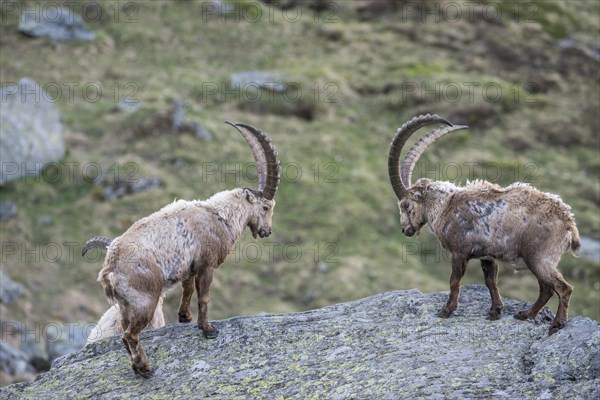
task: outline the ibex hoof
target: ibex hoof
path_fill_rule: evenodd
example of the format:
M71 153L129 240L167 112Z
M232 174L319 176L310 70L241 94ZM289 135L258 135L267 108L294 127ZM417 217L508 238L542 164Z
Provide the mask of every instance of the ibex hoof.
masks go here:
M444 308L437 313L438 318L439 317L442 318L449 318L452 313L452 311L449 311Z
M184 313L180 313L179 316L179 322L182 323L188 323L192 321L192 317L191 316Z
M529 314L528 310L523 310L514 314L513 317L516 319L522 320L526 320L530 318L530 314Z
M489 311L487 319L491 321L494 321L500 319L501 315L501 312L493 310L494 311Z
M566 322L564 321L562 321L558 323L553 323L549 329L549 335L555 334L556 333L565 326Z
M153 376L154 372L153 370L144 365L140 366L132 366L133 370L135 374L147 379Z
M213 325L211 330L208 330L202 329L204 337L207 339L214 339L218 337L219 332Z

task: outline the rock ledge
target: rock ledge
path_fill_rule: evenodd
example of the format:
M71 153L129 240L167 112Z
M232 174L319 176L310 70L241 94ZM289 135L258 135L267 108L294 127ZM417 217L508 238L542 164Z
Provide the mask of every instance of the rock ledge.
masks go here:
M58 359L49 371L33 382L16 384L0 390L0 399L100 398L115 399L145 397L178 399L197 398L323 399L476 398L579 398L583 399L600 398L600 329L598 323L588 318L575 317L557 334L548 337L550 311L545 310L537 321L516 321L511 315L528 304L505 298L505 314L499 321L486 321L490 300L486 287L470 285L463 288L459 308L451 318L444 320L435 315L446 300L447 293L424 294L416 290L390 292L306 312L278 315L259 315L222 320L215 323L221 333L216 340L205 340L194 324L176 324L142 334L142 342L155 372L151 379L135 377L128 364L128 358L120 338L110 338Z

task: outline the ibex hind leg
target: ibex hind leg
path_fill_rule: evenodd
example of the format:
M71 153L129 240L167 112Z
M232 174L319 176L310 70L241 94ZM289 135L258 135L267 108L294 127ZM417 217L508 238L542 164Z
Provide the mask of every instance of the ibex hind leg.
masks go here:
M187 323L192 321L192 316L190 306L191 298L194 292L195 288L195 277L193 276L182 282L183 291L179 307L178 314L179 322L183 323Z
M121 311L121 330L123 333L127 330L130 325L130 321L129 317L125 315L125 313ZM131 358L132 353L128 343L123 336L122 339L124 344L127 351Z
M123 335L123 341L130 354L132 368L135 374L147 378L152 375L152 371L148 365L148 361L144 351L140 343L140 334L144 328L148 325L152 318L158 302L158 298L153 298L148 295L147 301L139 303L145 303L147 307L141 307L134 304L129 304L127 312L129 319L129 323Z
M553 278L553 289L557 294L559 298L559 303L556 316L550 327L549 332L551 335L564 327L568 318L568 311L570 298L574 287L564 280L563 276L558 270L554 270Z
M538 298L534 304L528 309L517 312L514 316L517 319L523 320L535 318L539 312L552 296L553 292L552 286L548 284L543 282L538 278L539 289L539 293Z
M490 293L492 304L488 314L488 320L498 320L500 317L504 306L502 300L498 287L498 264L496 260L481 260L481 265L484 275L485 283Z
M539 288L539 295L537 300L529 309L520 311L515 316L516 319L523 319L534 318L552 296L555 291L559 298L559 306L555 318L552 323L549 330L550 334L556 333L559 329L564 327L568 318L568 311L569 303L573 288L569 283L565 281L561 273L556 269L556 265L550 268L545 269L537 264L528 265L538 280Z

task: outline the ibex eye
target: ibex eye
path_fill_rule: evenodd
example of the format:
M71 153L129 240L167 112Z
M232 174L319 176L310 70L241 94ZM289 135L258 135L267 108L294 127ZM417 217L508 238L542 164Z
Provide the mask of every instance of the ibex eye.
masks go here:
M402 207L406 210L410 209L409 208L409 204L408 202L404 202L402 205Z
M264 211L268 211L269 210L269 206L263 205L263 209Z

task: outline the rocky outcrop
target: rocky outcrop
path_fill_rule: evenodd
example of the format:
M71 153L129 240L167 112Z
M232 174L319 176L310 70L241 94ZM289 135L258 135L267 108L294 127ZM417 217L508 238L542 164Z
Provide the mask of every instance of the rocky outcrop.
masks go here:
M259 88L273 91L274 92L281 93L286 90L291 79L288 75L282 72L272 71L240 71L230 75L229 80L229 84L232 88L237 89L252 88L257 89Z
M239 108L244 111L259 114L268 114L292 116L307 120L313 120L317 112L317 103L319 99L315 99L314 93L310 93L310 89L306 87L306 83L292 81L291 77L286 72L272 71L238 71L229 76L227 91L219 94L220 101L226 100L228 95L232 95Z
M115 177L111 177L107 174L102 176L102 178L98 180L97 185L103 188L103 200L109 200L115 198L121 198L128 195L141 192L162 186L164 185L163 181L157 176L151 176L144 178Z
M53 40L60 41L66 41L83 40L87 41L95 39L95 33L87 29L81 17L73 12L67 7L61 7L51 3L46 6L40 7L40 3L35 7L25 9L22 15L18 28L20 32L28 36L35 37L47 37Z
M63 139L61 117L52 100L44 91L40 84L29 78L23 78L17 83L12 83L0 90L0 96L2 104L2 111L0 115L0 151L2 162L2 167L0 171L0 185L27 175L37 175L47 163L58 161L62 158L65 152L65 147Z
M547 336L551 313L546 308L537 321L517 321L510 316L528 304L505 298L505 314L498 322L485 319L490 303L488 290L481 286L465 286L462 291L460 307L450 319L440 319L435 314L447 299L447 293L424 294L416 290L390 292L351 302L300 313L238 317L214 322L221 334L216 340L206 340L194 324L176 324L142 334L142 340L155 374L150 379L135 377L128 364L128 357L120 338L114 337L87 346L82 350L56 360L51 369L34 382L16 384L0 390L0 397L6 399L95 398L115 399L141 396L172 399L203 398L318 399L485 398L598 398L600 394L600 329L597 322L583 317L574 317L558 334Z
M136 137L145 137L158 134L181 133L189 133L193 134L198 138L204 140L208 140L212 139L213 135L206 127L195 121L186 120L185 103L182 99L175 99L172 104L172 108L165 112L154 115L150 124L144 123L133 130Z

